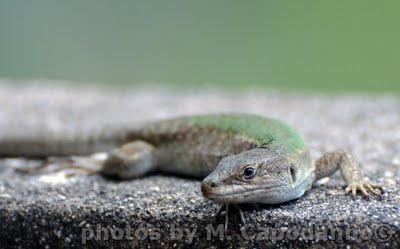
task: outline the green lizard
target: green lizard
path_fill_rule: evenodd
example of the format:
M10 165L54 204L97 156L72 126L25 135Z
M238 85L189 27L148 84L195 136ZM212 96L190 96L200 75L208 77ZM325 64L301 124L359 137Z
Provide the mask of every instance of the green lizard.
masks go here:
M346 191L355 195L358 191L367 196L371 193L381 195L381 186L363 180L357 163L350 154L342 150L327 153L313 164L308 148L303 140L291 127L275 119L246 114L220 114L218 115L204 115L183 117L151 123L138 127L133 127L104 132L97 136L83 136L79 134L66 138L26 139L0 141L0 155L7 156L13 155L40 156L78 154L88 154L104 150L109 150L106 157L99 159L92 157L74 157L72 162L79 167L89 162L98 168L94 171L106 175L112 175L124 179L136 178L152 171L158 171L196 177L205 177L201 185L202 194L207 198L221 204L221 209L226 208L226 227L229 204L255 203L274 204L283 203L301 197L317 180L331 175L339 169L347 185ZM243 214L239 208L242 222L244 222Z

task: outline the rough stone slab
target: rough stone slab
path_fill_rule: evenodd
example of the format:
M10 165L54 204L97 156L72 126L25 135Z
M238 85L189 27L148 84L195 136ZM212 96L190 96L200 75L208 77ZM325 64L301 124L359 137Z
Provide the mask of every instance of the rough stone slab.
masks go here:
M242 234L238 214L234 212L230 215L227 236L221 240L218 236L207 237L210 226L216 229L225 222L223 217L215 217L217 206L201 196L199 180L167 176L153 175L141 179L120 182L98 176L82 176L66 179L60 174L41 176L25 176L14 173L13 167L34 165L36 161L20 159L0 159L0 247L50 248L59 247L81 247L83 242L88 247L110 248L115 247L184 247L188 246L217 247L286 247L309 246L314 247L332 245L359 247L399 248L400 242L400 102L397 96L383 95L333 95L283 93L275 91L259 91L240 93L226 93L222 91L180 92L153 90L131 90L122 92L91 88L79 89L60 87L45 87L32 86L20 88L0 85L0 138L14 133L51 131L57 134L79 127L89 132L111 122L127 122L174 116L184 114L229 111L249 112L276 117L293 125L308 140L314 159L331 148L347 148L360 160L370 178L382 184L386 191L382 198L373 198L366 200L360 197L354 198L344 194L344 185L338 176L324 180L300 199L283 205L271 206L246 206L244 210L247 224ZM172 232L181 230L195 232L192 241L187 237L174 239ZM133 234L134 239L124 237Z

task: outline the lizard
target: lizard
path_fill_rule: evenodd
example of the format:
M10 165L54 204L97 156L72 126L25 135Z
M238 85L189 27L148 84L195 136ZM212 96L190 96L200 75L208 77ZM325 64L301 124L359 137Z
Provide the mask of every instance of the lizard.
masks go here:
M73 158L68 167L75 165L89 170L88 164L92 165L91 171L107 176L113 176L123 179L137 178L154 171L204 178L201 183L201 191L204 197L220 204L218 215L225 207L225 230L228 224L228 209L231 204L239 210L241 221L246 223L239 204L280 204L299 198L317 181L339 171L347 186L344 192L351 192L354 197L358 192L367 197L371 194L380 195L383 190L380 185L363 179L359 164L349 152L342 150L328 152L313 163L309 150L303 138L289 125L277 119L244 113L227 113L186 116L151 122L143 125L129 126L123 128L102 130L99 134L90 136L77 133L63 138L23 137L16 139L11 138L0 140L0 156L56 156L83 155ZM99 159L93 155L100 151L107 151L105 157Z

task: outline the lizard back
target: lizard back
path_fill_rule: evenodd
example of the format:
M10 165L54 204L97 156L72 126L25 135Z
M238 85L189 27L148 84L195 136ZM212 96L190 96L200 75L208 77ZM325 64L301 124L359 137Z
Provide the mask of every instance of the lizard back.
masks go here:
M258 147L266 147L280 151L291 156L297 156L303 153L308 153L308 150L300 136L291 128L278 120L247 114L215 114L213 115L207 115L189 116L152 123L139 129L133 130L126 137L127 141L131 141L140 140L145 141L153 145L157 148L156 155L160 165L160 170L168 172L179 173L190 175L204 176L211 172L222 158L230 155L237 154L243 151ZM186 170L189 164L192 171Z

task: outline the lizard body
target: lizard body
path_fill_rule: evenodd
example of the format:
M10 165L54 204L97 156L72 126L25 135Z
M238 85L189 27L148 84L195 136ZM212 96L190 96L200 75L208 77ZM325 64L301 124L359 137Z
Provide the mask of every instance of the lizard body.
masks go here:
M114 175L124 179L134 178L155 170L205 178L202 183L202 192L205 197L219 203L256 203L273 204L286 202L300 197L311 187L314 182L339 170L347 184L346 191L354 194L358 191L365 195L369 193L380 194L378 185L363 181L357 162L345 150L328 153L314 163L312 163L308 147L298 133L289 126L278 120L247 114L216 114L184 117L156 122L140 126L106 130L96 135L73 134L64 138L54 137L21 137L17 139L10 138L0 141L0 156L21 155L28 156L76 155L89 154L100 150L108 151L108 155L104 160L96 162L99 172L105 175Z

